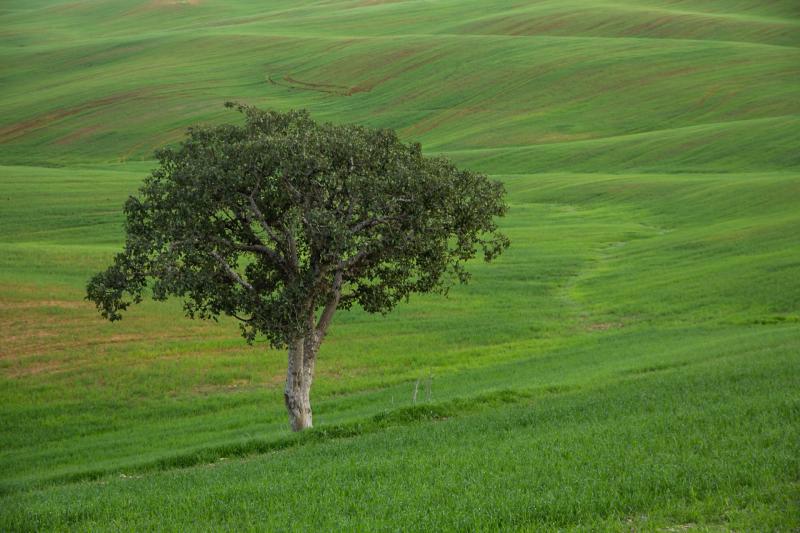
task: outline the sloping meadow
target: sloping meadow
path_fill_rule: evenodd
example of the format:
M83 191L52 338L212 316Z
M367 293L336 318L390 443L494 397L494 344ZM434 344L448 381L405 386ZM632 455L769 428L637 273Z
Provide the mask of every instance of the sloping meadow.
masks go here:
M503 529L707 529L788 530L800 527L800 213L800 62L798 10L791 2L630 0L601 7L588 0L511 6L505 2L296 2L128 1L6 3L2 8L3 103L0 114L0 529L328 529L490 530ZM321 351L313 393L316 429L298 436L289 433L281 399L286 354L243 343L234 322L206 323L183 320L180 302L144 303L118 323L106 324L83 298L86 279L109 262L123 239L121 206L152 166L152 148L178 140L190 124L239 120L221 105L227 99L280 109L305 106L318 118L396 128L404 138L504 181L511 209L502 225L513 245L494 265L474 264L472 284L452 289L449 297L418 296L386 317L340 312Z

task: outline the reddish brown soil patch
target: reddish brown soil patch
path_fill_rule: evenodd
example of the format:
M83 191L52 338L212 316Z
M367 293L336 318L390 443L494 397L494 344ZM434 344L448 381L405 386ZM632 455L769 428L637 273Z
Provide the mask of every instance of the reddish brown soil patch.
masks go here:
M103 344L108 343L116 343L134 341L142 340L144 337L138 334L114 334L116 335L111 335L108 339L102 342Z
M22 341L28 342L32 339L51 338L57 336L55 332L43 330L44 331L37 331L29 332L23 335L12 335L4 337L4 342L10 345L10 344ZM0 357L3 353L3 350L0 350Z
M24 367L19 367L8 369L6 369L5 373L7 377L14 379L22 378L47 373L51 373L59 371L62 367L62 363L57 361L48 361L46 362L38 362L26 364Z
M24 309L52 307L66 309L89 308L90 304L86 302L79 301L57 300L41 300L37 301L9 302L0 302L0 310Z
M88 349L91 353L104 354L114 351L113 346L131 343L149 343L183 339L190 340L195 336L159 335L120 334L107 337L103 336L83 339L77 338L74 329L69 330L38 332L28 331L23 334L17 335L7 340L0 349L0 359L12 361L28 360L43 354L62 354L66 357L72 357L78 353L82 353ZM166 356L158 359L180 358Z
M285 376L281 375L275 375L267 377L266 381L254 382L248 379L238 379L223 385L201 384L192 388L192 393L197 394L206 395L218 393L252 390L260 388L266 388L273 389L280 388L284 383Z
M142 97L147 93L143 90L131 91L89 101L71 108L55 110L18 123L0 128L0 142L5 142L28 134L40 129L48 127L53 123L68 117L98 108L116 104L123 101Z
M99 124L94 126L88 126L77 130L57 140L55 144L64 145L69 145L79 141L83 139L100 130Z
M611 329L622 328L624 327L624 324L620 322L615 323L611 322L606 322L604 323L599 323L591 324L586 328L591 331L603 331Z

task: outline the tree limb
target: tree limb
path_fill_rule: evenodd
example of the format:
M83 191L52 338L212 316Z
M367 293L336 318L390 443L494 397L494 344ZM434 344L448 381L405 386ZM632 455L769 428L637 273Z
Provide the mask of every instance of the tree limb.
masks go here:
M278 268L285 271L286 268L283 260L277 252L262 244L252 244L252 245L233 242L223 238L217 238L213 240L224 246L240 251L248 251L262 254L269 258L275 265Z
M263 214L258 207L255 199L255 195L260 187L256 186L248 197L250 208L256 218L258 223L271 239L277 244L280 242L279 238L271 226L267 222Z
M243 287L249 291L255 292L255 288L248 282L241 277L228 263L219 253L214 250L211 253L222 267L229 277Z
M289 182L288 175L284 173L285 174L281 174L281 181L289 194L291 194L294 198L295 203L300 203L303 197L303 195ZM310 172L307 177L314 173Z
M343 274L342 270L338 270L334 276L334 280L332 288L332 296L326 304L321 314L316 326L317 338L317 345L321 342L333 317L341 297L341 288L343 280Z
M340 271L344 271L352 268L356 266L371 253L376 249L368 245L367 246L348 259L339 261L339 262L336 268ZM380 237L380 238L373 242L373 244L377 244L379 247L387 242L387 238L385 234ZM414 231L406 232L405 239L414 239Z
M248 197L250 208L256 218L258 223L271 239L278 245L281 243L281 239L275 231L267 222L265 217L259 208L254 198L260 187L259 183L251 192ZM283 234L283 239L289 250L283 255L290 269L296 271L299 267L299 260L295 240L291 232L284 223L281 223L281 230Z
M292 233L285 223L281 223L281 228L284 234L288 249L286 258L289 262L292 269L296 272L299 270L299 258L295 239Z
M232 312L227 313L232 317L242 322L243 322L247 323L252 321L254 317L247 318L243 318Z
M350 227L350 232L357 233L365 229L368 229L382 223L387 222L393 218L389 217L375 217L370 219L362 221Z

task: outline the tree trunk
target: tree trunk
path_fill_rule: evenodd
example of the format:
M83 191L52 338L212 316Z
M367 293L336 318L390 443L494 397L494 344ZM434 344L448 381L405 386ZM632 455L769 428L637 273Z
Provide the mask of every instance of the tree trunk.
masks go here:
M288 412L290 424L293 431L299 431L312 427L312 411L310 403L310 390L312 382L317 350L319 345L317 333L311 333L305 338L301 338L290 344L288 352L288 359L287 376L284 394L285 404Z
M303 337L299 337L289 344L287 376L284 396L291 426L293 431L299 431L312 427L312 412L310 402L310 390L312 383L317 354L322 341L340 300L342 279L342 273L340 269L334 276L334 281L331 295L320 315L319 320L315 325L315 313L311 312L308 317L307 332Z
M309 397L310 387L305 385L304 352L304 339L301 338L290 344L288 351L288 359L287 376L284 394L285 403L288 413L291 426L293 431L299 431L312 426L312 416Z

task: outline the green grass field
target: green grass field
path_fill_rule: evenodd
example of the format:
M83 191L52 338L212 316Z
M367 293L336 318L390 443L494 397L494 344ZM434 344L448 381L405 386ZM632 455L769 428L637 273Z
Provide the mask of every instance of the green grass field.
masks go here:
M7 0L0 5L0 464L0 530L420 530L800 531L800 6L789 0L456 1L120 0ZM384 318L356 310L338 314L320 355L314 387L315 430L291 435L282 401L286 354L243 342L232 319L209 324L182 318L181 302L145 303L110 325L83 298L87 278L107 265L122 243L122 204L152 168L152 149L179 140L189 125L240 120L222 105L228 99L273 109L308 108L317 119L396 128L403 138L505 182L511 210L502 224L513 245L494 265L473 264L473 283L452 290L449 297L417 296ZM410 401L420 379L419 402Z

